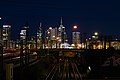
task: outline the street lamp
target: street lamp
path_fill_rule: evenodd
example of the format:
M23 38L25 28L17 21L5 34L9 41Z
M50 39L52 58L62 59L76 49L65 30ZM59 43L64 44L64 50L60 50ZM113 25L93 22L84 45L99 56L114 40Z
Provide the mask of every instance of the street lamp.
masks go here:
M73 26L74 29L77 29L77 26Z
M94 35L97 36L98 36L98 32L95 32Z
M3 46L1 42L0 45L0 70L2 73L1 77L2 76L0 79L4 80L3 79L3 74L4 76L3 72L4 74L3 63Z
M68 42L67 38L65 41Z
M95 39L98 39L98 32L96 32L94 33Z
M53 27L49 27L50 31L52 28Z
M75 39L74 40L75 48L77 48L77 37L76 32L77 26L75 26L77 25L73 26L73 28L75 31L74 30L75 34Z
M93 34L92 38L95 39L95 36Z
M48 47L52 48L51 38L52 38L51 34L52 30L52 27L49 27L48 33L49 37L48 43Z
M59 37L57 37L56 40L56 48L57 48L61 47L59 45Z
M2 19L0 16L0 21ZM0 35L0 40L2 38ZM0 26L1 28L1 23ZM1 33L0 32L0 34L1 34Z
M98 32L94 32L94 35L92 37L95 41L95 50L97 48L98 36Z

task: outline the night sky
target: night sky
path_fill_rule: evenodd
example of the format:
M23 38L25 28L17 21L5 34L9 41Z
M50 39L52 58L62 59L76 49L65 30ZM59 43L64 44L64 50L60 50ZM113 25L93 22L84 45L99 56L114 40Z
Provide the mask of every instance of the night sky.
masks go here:
M86 32L92 34L96 31L97 31L101 34L106 35L118 35L119 37L120 31L120 1L118 0L77 0L47 0L49 1L43 0L1 0L0 3L0 17L2 17L2 20L0 20L0 24L10 24L12 27L12 39L20 38L19 37L20 29L25 25L26 21L28 22L29 26L29 28L30 36L34 36L36 34L36 30L38 29L39 22L42 22L42 29L45 30L50 26L54 27L58 27L60 24L60 17L64 18L63 19L63 24L66 28L67 34L71 34L73 24L78 26L78 31L82 32L80 33L84 33ZM69 36L70 38L70 35Z

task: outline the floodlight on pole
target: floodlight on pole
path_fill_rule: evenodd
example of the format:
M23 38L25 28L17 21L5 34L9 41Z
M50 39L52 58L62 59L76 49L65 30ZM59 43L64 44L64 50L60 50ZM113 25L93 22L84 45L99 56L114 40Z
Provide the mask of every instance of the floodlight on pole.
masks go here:
M50 31L52 28L53 27L49 27Z
M77 26L73 26L74 29L77 29Z
M97 36L98 34L98 32L95 32L94 35Z

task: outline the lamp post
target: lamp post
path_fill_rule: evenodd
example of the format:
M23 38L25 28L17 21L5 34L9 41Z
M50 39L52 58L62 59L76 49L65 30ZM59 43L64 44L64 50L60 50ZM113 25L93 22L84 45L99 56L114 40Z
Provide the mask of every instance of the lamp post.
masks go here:
M2 29L0 31L1 31L0 34L1 35L2 35ZM2 36L1 36L0 37L0 41L2 38ZM0 16L0 21L2 19ZM0 26L1 27L1 23Z
M77 48L77 39L76 32L77 26L73 26L73 27L75 34L75 38L74 36L75 39L74 40L75 48Z
M49 47L52 48L52 39L51 41L52 33L52 27L49 27L49 32L48 30L49 37L48 44L49 42Z
M59 48L59 40L58 42L59 38L58 36L56 39L56 49Z
M74 29L77 29L77 26L73 26Z
M3 46L0 42L0 66L1 70L0 70L2 73L2 75L0 76L2 79L3 80L3 71L4 73L3 66Z
M88 49L88 43L87 45L88 39L88 32L84 32L86 33L83 33L83 37L84 49Z
M20 64L21 68L22 68L24 64L23 59L23 33L20 33Z
M97 48L97 44L98 38L98 32L94 32L94 35L92 37L95 44L95 50Z
M97 36L98 36L98 32L95 32L94 35Z
M2 80L3 80L3 71L4 73L3 66L3 46L1 42L0 44L0 72L2 72L2 75L0 76ZM2 19L0 16L0 21ZM1 35L0 38L1 40ZM0 32L0 34L1 34L1 33Z
M25 64L27 65L29 63L29 59L28 46L28 29L29 29L28 25L25 26L28 26L23 28L26 30L25 39Z

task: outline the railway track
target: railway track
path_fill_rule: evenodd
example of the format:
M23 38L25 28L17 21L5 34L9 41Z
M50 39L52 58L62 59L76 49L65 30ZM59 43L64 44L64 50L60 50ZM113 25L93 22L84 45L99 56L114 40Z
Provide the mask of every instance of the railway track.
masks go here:
M77 66L75 62L71 60L65 59L67 60L63 60L65 61L61 64L55 64L52 68L50 72L48 74L45 80L83 80L82 77L82 75L81 75Z

